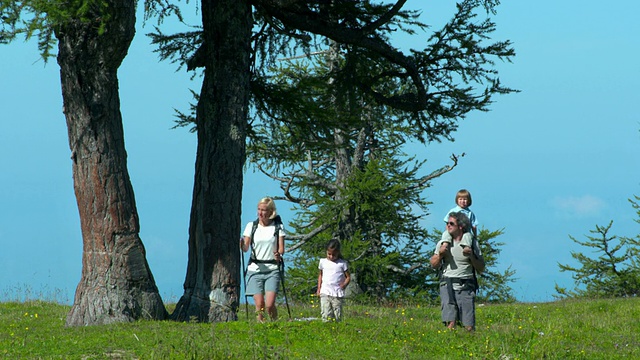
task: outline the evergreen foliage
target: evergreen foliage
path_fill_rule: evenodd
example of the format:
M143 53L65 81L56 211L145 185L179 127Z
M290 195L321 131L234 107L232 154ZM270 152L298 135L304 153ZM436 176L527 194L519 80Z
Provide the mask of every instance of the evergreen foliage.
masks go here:
M633 238L609 235L614 221L610 221L608 225L604 226L596 225L595 230L590 230L591 236L586 236L587 240L581 241L570 235L570 239L583 247L591 248L598 257L591 257L581 252L571 252L571 256L578 262L580 266L573 266L566 264L558 264L561 272L571 272L576 286L572 291L556 285L557 297L581 298L627 297L640 295L640 263L638 259L640 252L640 234ZM640 198L628 199L639 217L635 221L640 223L640 208L638 204Z
M477 301L481 302L502 303L509 303L517 301L513 294L513 289L508 285L516 280L513 276L517 273L509 265L505 270L501 272L496 269L499 262L499 254L504 243L493 240L504 233L503 229L492 231L482 228L477 236L486 266L484 272L478 275L479 287Z
M420 216L415 215L414 210L426 206L426 201L420 198L418 189L411 190L407 181L417 169L396 173L404 164L396 160L395 159L374 160L366 164L364 169L356 171L345 184L339 201L320 193L316 197L315 207L305 210L301 209L292 225L295 233L303 233L311 222L329 226L317 235L304 239L304 245L298 247L295 253L295 266L291 269L292 287L298 296L311 293L316 284L318 260L326 256L325 245L331 238L337 237L343 222L342 218L351 218L351 212L356 225L351 237L343 239L342 254L349 263L351 273L355 275L353 284L360 287L355 293L362 291L379 300L394 300L411 298L417 301L431 297L424 294L431 289L424 286L426 274L430 273L428 253L424 251L423 245L428 234L419 224Z
M71 21L80 21L94 24L99 33L103 32L108 21L112 18L110 6L115 6L112 2L104 0L76 0L58 1L36 0L0 0L0 44L8 44L21 37L26 41L36 37L41 56L46 63L52 57L56 55L53 51L57 41L54 33L55 29ZM182 22L181 10L174 1L164 0L144 0L145 12L145 21L153 18L157 19L158 24L162 23L165 18L174 15ZM188 4L189 0L185 0Z
M51 57L56 56L53 51L57 41L54 34L55 29L71 21L81 21L94 24L100 33L105 30L105 25L111 17L111 13L109 9L109 2L101 0L79 0L63 1L27 0L0 0L0 44L7 44L19 37L24 37L25 42L33 37L37 38L38 48L45 63Z

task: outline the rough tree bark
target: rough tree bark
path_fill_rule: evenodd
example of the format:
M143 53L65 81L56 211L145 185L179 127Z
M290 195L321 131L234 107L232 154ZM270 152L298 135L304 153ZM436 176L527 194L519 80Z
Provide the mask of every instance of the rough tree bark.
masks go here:
M75 295L74 303L66 321L67 326L93 325L132 321L140 318L165 319L167 314L146 259L145 250L139 235L139 221L133 191L128 172L118 89L117 70L126 55L135 32L135 0L115 0L107 1L109 14L103 14L96 10L90 17L107 19L103 32L99 34L98 19L95 23L78 20L69 21L55 30L59 43L58 62L60 66L64 111L67 123L72 162L74 185L83 236L82 276Z
M252 16L250 2L233 0L202 1L202 10L204 45L204 79L196 113L196 122L198 138L192 206L190 219L188 265L183 294L171 318L181 321L194 319L200 321L216 322L237 320L237 311L239 303L239 245L243 168L246 157L245 145L249 90Z

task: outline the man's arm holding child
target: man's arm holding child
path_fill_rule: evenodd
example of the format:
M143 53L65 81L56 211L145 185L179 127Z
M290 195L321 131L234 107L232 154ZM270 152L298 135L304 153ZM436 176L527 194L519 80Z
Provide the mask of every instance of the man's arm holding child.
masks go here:
M465 247L463 250L463 255L468 256L470 260L472 265L476 271L481 272L485 271L485 263L483 258L480 254L480 250L477 247L477 242L473 241L473 246L469 247Z

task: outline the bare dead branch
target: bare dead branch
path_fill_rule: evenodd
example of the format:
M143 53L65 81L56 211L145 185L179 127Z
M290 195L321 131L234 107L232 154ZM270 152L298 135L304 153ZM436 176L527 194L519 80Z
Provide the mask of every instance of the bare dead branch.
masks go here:
M428 182L443 175L444 174L451 171L458 165L458 161L459 157L464 157L466 153L463 153L459 155L451 154L450 158L453 162L453 164L444 166L421 178L418 183L408 188L413 189L422 187Z
M318 234L326 230L330 227L331 224L325 223L312 230L312 231L306 234L302 235L287 236L285 240L289 240L300 239L297 243L292 246L288 248L288 251L293 251L299 248L312 238Z

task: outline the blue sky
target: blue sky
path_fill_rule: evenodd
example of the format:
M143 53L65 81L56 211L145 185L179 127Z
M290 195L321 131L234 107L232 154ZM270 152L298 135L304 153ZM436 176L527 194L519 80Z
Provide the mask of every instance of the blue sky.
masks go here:
M520 301L552 301L555 283L572 288L571 274L559 273L557 263L573 264L570 251L591 252L572 243L569 234L581 240L597 225L606 225L613 219L613 234L632 237L640 231L628 199L640 193L640 118L638 114L640 71L637 60L640 50L639 2L625 1L569 3L544 0L535 2L505 1L498 9L496 38L513 40L517 54L512 63L498 63L502 83L523 92L497 98L491 112L470 114L460 125L455 142L410 147L409 151L427 159L425 174L447 163L450 153L467 153L454 171L434 181L424 195L433 203L425 225L440 227L458 188L470 189L474 202L472 207L483 227L491 230L504 229L500 269L510 266L516 271L515 294ZM72 181L70 154L59 83L59 69L54 59L45 66L39 58L35 42L17 42L0 48L0 242L4 248L0 253L0 299L46 296L70 304L81 273L82 243ZM200 90L199 80L167 63L159 63L145 35L152 27L140 28L119 74L128 163L140 217L142 239L146 247L149 262L163 299L174 302L181 296L187 261L187 236L195 157L195 135L184 129L173 130L173 108L185 111L191 98L189 89ZM248 169L243 198L243 223L254 219L256 203L260 196L278 194L277 185ZM425 8L425 22L441 23L448 8ZM285 202L278 205L285 220L293 216Z

